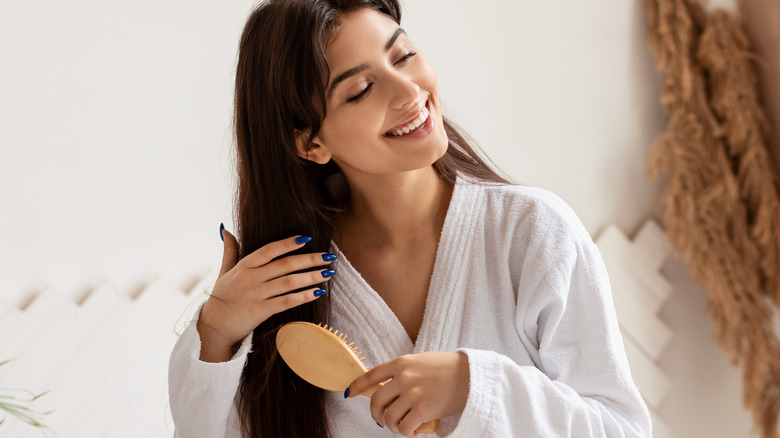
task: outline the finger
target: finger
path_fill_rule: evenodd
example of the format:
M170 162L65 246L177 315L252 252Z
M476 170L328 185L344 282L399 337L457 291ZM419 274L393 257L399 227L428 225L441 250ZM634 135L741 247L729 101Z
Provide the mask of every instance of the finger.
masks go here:
M387 418L387 410L396 403L398 399L401 395L400 388L391 381L379 389L371 396L370 403L370 412L372 417L380 426L385 427L388 421Z
M349 386L349 397L355 397L371 387L394 377L396 372L396 364L395 360L391 360L391 361L383 363L371 369L364 374L354 380Z
M326 265L332 263L336 257L334 254L326 253L312 253L308 254L303 254L284 257L266 264L263 274L265 282L271 280L287 275L291 273L310 269L314 267Z
M224 224L220 224L220 234L223 240L223 253L221 269L220 268L219 277L220 277L234 267L238 262L238 243L234 236L224 228Z
M402 419L398 425L398 432L408 437L412 437L416 435L416 431L420 428L422 424L429 420L425 415L424 409L415 408L408 411L406 415Z
M279 313L315 300L328 293L323 289L315 288L311 288L304 291L289 294L274 298L268 302L269 309L275 314Z
M310 241L312 237L306 236L295 236L269 243L254 251L245 257L241 262L248 268L254 268L265 265L274 259L285 254L300 248Z
M334 270L325 269L314 271L292 274L281 277L265 283L261 286L262 296L266 299L281 295L294 290L312 286L329 280L335 274Z
M385 425L390 430L395 433L402 433L399 428L400 424L410 411L412 407L407 398L401 395L388 406L384 412L383 419L380 423Z

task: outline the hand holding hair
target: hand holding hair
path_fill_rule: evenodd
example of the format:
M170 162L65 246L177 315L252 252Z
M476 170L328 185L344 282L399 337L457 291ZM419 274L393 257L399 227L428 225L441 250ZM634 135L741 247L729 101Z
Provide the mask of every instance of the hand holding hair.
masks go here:
M224 241L222 266L210 297L202 307L197 327L202 342L200 360L208 362L222 362L231 359L233 345L242 340L259 325L273 315L314 300L324 295L325 291L313 286L329 279L335 272L329 269L299 272L331 263L336 255L325 253L303 254L277 258L301 247L312 239L307 236L298 236L272 242L256 250L239 261L238 242L232 234L221 227L220 231ZM287 292L302 288L309 288L292 294Z

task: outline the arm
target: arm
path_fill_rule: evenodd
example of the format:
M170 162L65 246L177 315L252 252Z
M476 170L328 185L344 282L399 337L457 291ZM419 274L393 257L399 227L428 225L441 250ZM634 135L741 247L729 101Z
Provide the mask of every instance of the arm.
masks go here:
M534 366L521 366L500 353L461 348L469 357L470 389L467 403L453 437L489 436L558 437L651 437L651 425L649 413L632 380L615 314L607 273L597 249L577 218L565 207L561 215L545 221L545 230L529 245L520 276L515 326L534 362Z
M304 246L312 238L299 236L272 242L254 251L239 261L238 241L221 225L220 232L224 242L222 268L209 298L197 312L198 317L191 322L175 345L169 363L169 401L177 435L182 438L240 438L240 427L235 403L243 369L251 346L253 330L272 315L319 298L324 291L310 287L323 281L326 271L297 272L329 264L333 259L331 254L323 253L302 254L280 257ZM232 355L232 346L240 342L241 347ZM287 293L296 289L307 289L299 292Z
M173 349L169 364L169 396L171 411L176 431L175 436L182 438L211 438L215 437L240 438L240 431L236 407L234 402L245 362L251 347L251 333L242 342L240 347L229 361L217 363L200 361L201 347L201 340L197 330L197 320L193 320L184 331Z

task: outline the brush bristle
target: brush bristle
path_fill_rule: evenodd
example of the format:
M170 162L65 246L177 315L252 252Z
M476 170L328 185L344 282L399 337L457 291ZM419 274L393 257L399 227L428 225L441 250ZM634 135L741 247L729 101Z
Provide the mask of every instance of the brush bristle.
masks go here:
M355 342L346 343L347 335L344 333L339 333L339 331L334 329L334 327L330 327L326 324L321 322L316 325L323 328L333 334L345 344L351 351L359 361L363 361L366 357L366 356L361 357L362 352L358 351L358 347L354 345Z

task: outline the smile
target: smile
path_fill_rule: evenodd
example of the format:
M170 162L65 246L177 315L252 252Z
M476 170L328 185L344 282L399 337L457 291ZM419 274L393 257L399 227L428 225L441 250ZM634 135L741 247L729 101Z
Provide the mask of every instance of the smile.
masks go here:
M429 111L424 107L419 116L414 120L408 124L392 133L390 135L399 136L404 135L415 131L420 128L424 126L425 122L427 122L429 115Z
M416 131L426 126L430 113L427 106L423 106L418 116L413 120L407 124L399 128L392 132L389 132L385 135L394 136L402 136Z

